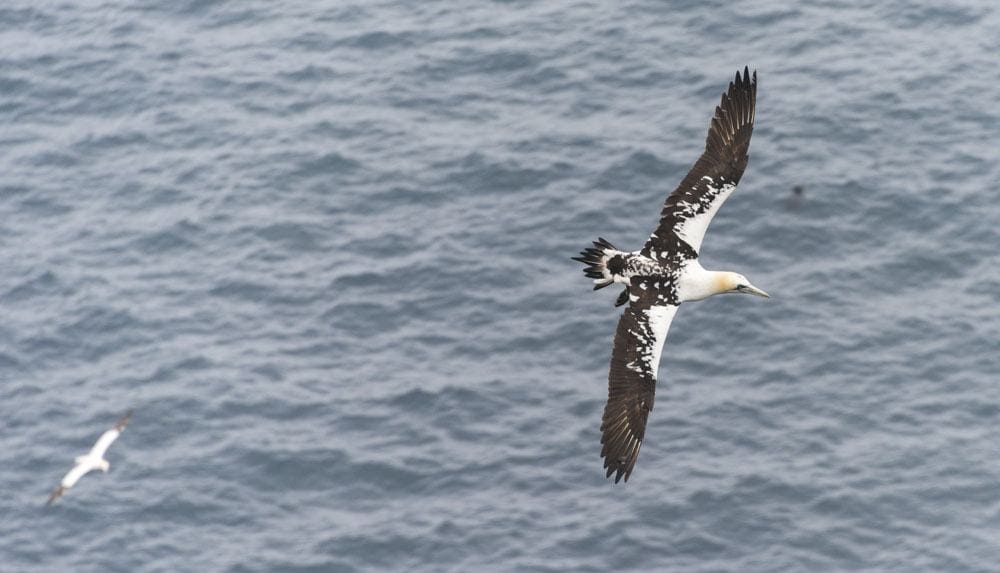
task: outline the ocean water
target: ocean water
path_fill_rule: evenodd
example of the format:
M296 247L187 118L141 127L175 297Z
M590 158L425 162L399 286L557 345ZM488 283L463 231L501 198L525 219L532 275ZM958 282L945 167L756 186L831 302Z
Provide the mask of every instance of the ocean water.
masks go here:
M218 0L62 2L12 0L0 8L0 484L0 570L13 572L644 571L996 571L1000 565L1000 126L1000 15L993 2L801 2L403 2ZM759 71L757 121L747 174L705 237L704 265L742 272L774 298L721 297L682 306L664 349L656 406L630 482L614 485L602 475L599 429L616 311L612 289L593 293L572 257L599 235L624 248L638 248L655 224L660 206L699 154L715 103L735 71L747 65ZM44 500L76 457L129 407L133 422L108 453L112 471L86 477L52 508Z

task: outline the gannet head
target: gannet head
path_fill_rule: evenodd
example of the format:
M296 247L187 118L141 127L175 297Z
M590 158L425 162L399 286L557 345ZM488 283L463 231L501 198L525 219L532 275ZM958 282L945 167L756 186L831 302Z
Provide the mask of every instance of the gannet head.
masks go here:
M102 459L99 463L98 467L102 470L101 471L106 473L110 468L110 463L106 460Z
M738 273L730 272L724 272L717 275L716 289L718 294L727 293L733 293L750 294L770 298L766 292L752 285L746 277Z

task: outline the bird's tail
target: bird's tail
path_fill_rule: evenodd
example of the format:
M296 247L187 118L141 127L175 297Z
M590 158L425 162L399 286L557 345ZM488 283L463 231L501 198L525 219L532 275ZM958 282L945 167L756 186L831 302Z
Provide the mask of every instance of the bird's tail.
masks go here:
M593 242L594 247L584 249L581 253L581 257L574 257L571 259L584 263L586 266L583 271L587 277L593 279L595 291L614 283L614 278L612 272L607 265L608 260L614 254L620 253L615 247L603 238L599 238L597 241ZM614 252L609 255L609 250Z

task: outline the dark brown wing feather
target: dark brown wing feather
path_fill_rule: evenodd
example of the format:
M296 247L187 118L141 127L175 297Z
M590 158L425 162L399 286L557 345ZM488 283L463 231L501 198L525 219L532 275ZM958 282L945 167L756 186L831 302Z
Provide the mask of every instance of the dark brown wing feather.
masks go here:
M66 488L60 485L54 489L49 498L46 505L51 505L65 493Z
M649 322L642 304L633 304L626 309L618 323L610 365L608 401L604 411L601 428L603 449L601 453L608 478L614 473L616 483L623 478L627 481L634 467L645 432L647 418L653 406L656 380L656 364L664 340L658 340Z
M710 219L733 188L727 191L725 186L738 184L746 167L755 114L756 88L756 72L751 76L747 67L742 74L737 73L717 107L706 140L706 149L680 184L668 197L662 210L659 224L641 252L648 257L650 250L663 251L676 248L676 238L681 237L697 252Z
M127 426L133 413L132 408L126 412L126 414L119 418L113 428L121 432Z

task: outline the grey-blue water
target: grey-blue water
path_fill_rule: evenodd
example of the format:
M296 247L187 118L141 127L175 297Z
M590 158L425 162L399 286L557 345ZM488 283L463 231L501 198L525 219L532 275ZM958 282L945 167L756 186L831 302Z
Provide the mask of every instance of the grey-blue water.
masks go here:
M0 566L3 572L651 571L996 571L1000 566L1000 143L1000 15L993 3L819 1L742 4L693 2L122 1L4 3L0 11ZM718 297L681 308L665 347L656 404L635 472L626 486L603 476L598 438L618 292L593 292L571 257L598 236L637 249L652 229L663 201L701 151L712 110L735 71L748 64L760 73L757 119L748 172L709 230L701 255L707 267L741 271L774 298ZM111 472L87 476L56 506L43 507L48 494L72 463L127 408L136 409L131 425L109 452Z

